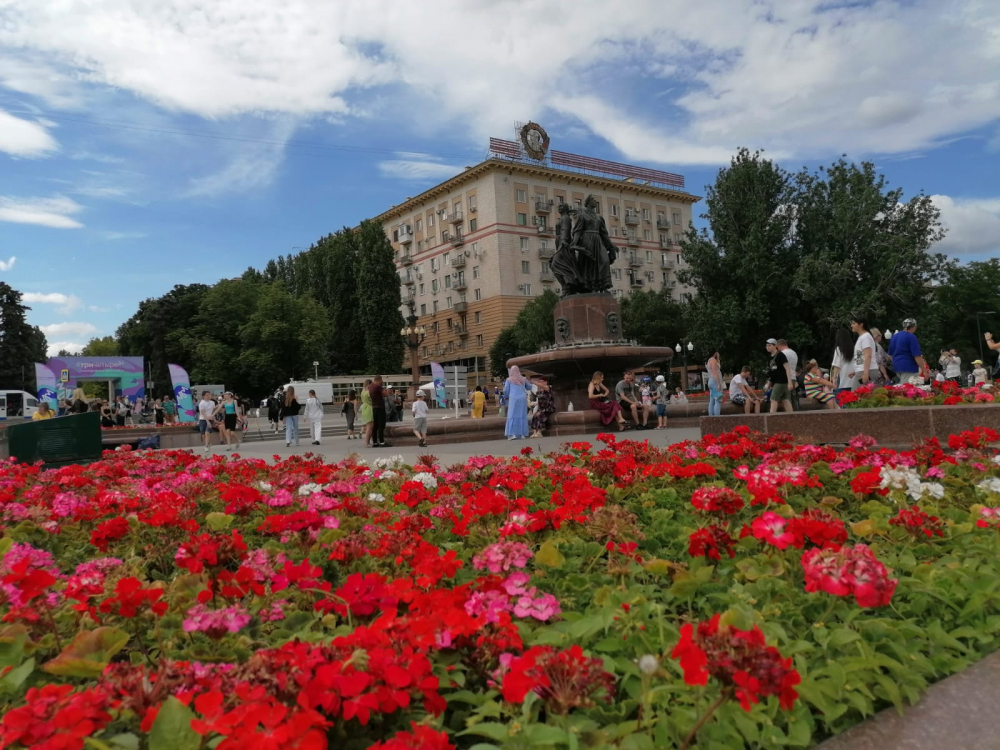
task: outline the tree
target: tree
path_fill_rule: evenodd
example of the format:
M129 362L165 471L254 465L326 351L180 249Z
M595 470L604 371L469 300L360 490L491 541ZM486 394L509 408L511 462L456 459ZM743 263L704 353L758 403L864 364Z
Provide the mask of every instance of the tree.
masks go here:
M44 333L36 326L27 324L26 315L29 308L22 303L22 295L4 282L0 282L0 387L15 389L23 388L33 393L36 389L34 363L45 362L47 358L47 343Z
M326 266L326 283L330 300L329 312L332 330L329 349L329 358L334 372L344 374L366 370L365 332L358 320L359 301L358 268L358 239L352 230L346 228L326 239L330 256Z
M527 303L520 311L513 325L501 331L489 351L490 368L494 377L503 378L507 373L506 361L513 357L535 353L555 342L554 319L554 310L560 296L548 288L544 293Z
M93 338L82 348L80 356L97 357L109 357L119 355L119 350L118 343L112 335L99 338Z
M358 314L355 321L364 335L367 364L371 373L394 373L402 369L403 355L403 345L399 332L404 323L400 308L400 280L395 267L393 248L380 223L373 220L366 220L361 223L357 233L358 242L356 282L358 298Z
M686 306L669 298L664 291L649 291L636 292L621 301L623 334L626 339L636 341L643 346L655 346L672 347L687 335L687 324L685 320Z
M943 282L931 290L932 303L916 317L918 321L918 335L923 350L932 366L937 359L936 353L943 349L956 348L966 366L978 357L990 361L989 351L982 343L982 335L988 331L1000 332L1000 260L994 258L981 262L972 262L962 266L953 263L945 269Z

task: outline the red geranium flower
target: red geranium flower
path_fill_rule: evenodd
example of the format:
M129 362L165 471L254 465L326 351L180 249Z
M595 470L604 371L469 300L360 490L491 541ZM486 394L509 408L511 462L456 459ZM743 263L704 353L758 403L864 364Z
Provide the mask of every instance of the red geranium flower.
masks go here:
M731 558L735 557L734 545L735 541L724 527L717 525L712 525L699 529L689 536L689 554L693 557L704 557L716 561L720 560L720 552L726 553Z

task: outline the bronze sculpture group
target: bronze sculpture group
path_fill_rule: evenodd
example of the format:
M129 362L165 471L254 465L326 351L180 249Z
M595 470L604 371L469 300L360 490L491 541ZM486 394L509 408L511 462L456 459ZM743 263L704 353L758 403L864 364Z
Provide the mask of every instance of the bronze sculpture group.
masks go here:
M558 206L559 216L556 239L556 251L551 262L552 272L561 285L563 295L611 291L612 286L611 265L617 258L618 250L611 240L603 217L597 211L598 200L592 195L588 195L581 209L573 209L569 204L563 203Z

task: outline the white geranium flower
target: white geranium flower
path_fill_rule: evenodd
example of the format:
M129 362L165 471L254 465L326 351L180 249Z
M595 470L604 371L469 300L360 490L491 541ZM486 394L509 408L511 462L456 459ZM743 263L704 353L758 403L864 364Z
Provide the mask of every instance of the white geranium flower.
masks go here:
M384 503L385 501L385 496L379 493L369 493L367 500L371 502Z
M321 491L324 486L316 483L307 483L300 486L298 490L299 496L306 497L314 493Z
M639 658L638 663L639 670L642 674L649 675L655 674L659 669L659 661L654 655L646 654Z
M985 492L1000 493L1000 478L995 477L991 477L980 482L977 486Z
M438 484L436 477L432 474L427 472L421 472L414 475L411 480L422 483L427 490L432 490L437 488Z
M270 491L274 488L270 483L262 481L258 483L259 489L266 492Z

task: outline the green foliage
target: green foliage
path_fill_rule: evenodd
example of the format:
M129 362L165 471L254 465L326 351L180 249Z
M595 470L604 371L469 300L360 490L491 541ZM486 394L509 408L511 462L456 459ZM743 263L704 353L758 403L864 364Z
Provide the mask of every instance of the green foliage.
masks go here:
M402 368L403 346L399 333L405 322L399 310L400 302L400 280L395 269L393 248L380 223L374 220L363 221L358 230L358 248L355 279L358 298L358 316L355 324L359 327L364 339L368 365L373 374L398 372Z
M0 282L0 387L19 389L23 387L30 392L35 392L35 374L34 363L47 360L47 343L44 333L36 326L29 325L26 320L26 313L30 308L22 304L22 295L4 282Z
M966 265L951 264L945 269L943 282L932 289L931 303L925 312L917 313L919 326L917 334L924 352L932 366L936 363L940 349L956 348L966 367L975 359L982 358L985 362L989 351L983 343L982 334L1000 331L1000 260L992 258L981 262L971 262ZM993 313L978 316L977 313Z
M554 343L554 309L560 298L554 291L547 289L541 295L533 299L522 308L512 326L502 330L490 349L489 358L491 374L495 377L501 378L507 375L506 361L511 358L537 352L544 347Z
M685 318L686 306L676 301L671 300L665 291L645 291L635 292L621 301L621 308L624 337L629 340L636 340L640 345L673 347L683 339L687 332L688 325Z
M116 356L120 354L118 344L113 336L104 336L106 337L93 338L85 345L81 351L81 356L98 357L105 357Z

